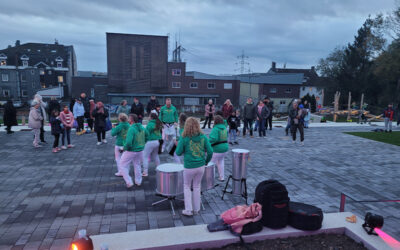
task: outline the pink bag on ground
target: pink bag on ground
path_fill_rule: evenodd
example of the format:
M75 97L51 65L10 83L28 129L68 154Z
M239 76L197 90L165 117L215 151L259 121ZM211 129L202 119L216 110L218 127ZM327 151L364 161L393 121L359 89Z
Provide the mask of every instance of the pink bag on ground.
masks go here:
M223 219L224 223L231 225L232 230L237 233L240 234L242 233L243 226L251 222L255 222L259 221L262 217L262 206L258 203L254 203L249 206L245 205L240 205L230 209L222 213L221 218Z

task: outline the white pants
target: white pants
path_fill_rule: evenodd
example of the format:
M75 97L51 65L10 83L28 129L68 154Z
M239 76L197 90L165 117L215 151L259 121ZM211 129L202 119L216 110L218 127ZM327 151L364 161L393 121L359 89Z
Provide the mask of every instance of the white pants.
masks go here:
M163 124L162 137L164 141L162 146L163 152L167 146L167 148L168 148L173 145L170 145L176 137L176 132L175 125L173 124Z
M200 211L201 193L201 183L203 175L205 170L205 166L202 166L202 167L190 169L185 168L183 173L184 185L184 195L185 211L190 212L195 211L193 212L197 212ZM193 195L191 189L192 183L193 181Z
M224 153L213 153L212 159L211 161L217 165L217 166L219 177L220 180L224 180L224 158L226 154L226 152Z
M145 147L143 153L143 168L144 166L143 172L146 174L148 174L148 170L149 162L152 160L150 159L154 159L157 167L160 163L160 160L158 155L159 141L157 140L151 140L153 141L148 141L145 145Z
M182 160L183 157L182 156L178 156L174 151L173 159L174 157L174 162L178 164L182 164L183 161Z
M386 117L384 118L385 126L385 130L392 130L392 121L389 120L391 119Z
M119 165L122 154L120 151L120 150L124 148L121 146L115 146L115 159L117 167L117 173L121 174L121 171Z
M40 128L38 129L34 129L32 130L34 135L33 147L34 145L35 147L39 145L39 138L40 132Z
M119 165L120 170L123 177L127 185L132 185L133 183L132 179L129 174L131 161L133 163L134 169L135 180L135 184L140 185L142 182L141 163L143 156L143 151L138 152L124 151L121 157Z

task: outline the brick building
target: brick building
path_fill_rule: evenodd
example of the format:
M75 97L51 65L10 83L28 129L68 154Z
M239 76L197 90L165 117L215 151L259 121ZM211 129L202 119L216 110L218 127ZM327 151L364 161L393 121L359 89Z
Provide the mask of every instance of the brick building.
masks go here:
M60 86L64 88L65 95L69 95L71 90L72 76L75 76L77 72L76 57L73 46L67 46L56 43L52 44L34 43L28 43L22 44L17 40L16 44L0 51L0 69L2 77L2 83L6 82L5 79L9 79L8 84L0 86L6 91L0 94L0 98L6 98L5 94L8 90L12 99L25 101L31 99L33 94L40 90Z

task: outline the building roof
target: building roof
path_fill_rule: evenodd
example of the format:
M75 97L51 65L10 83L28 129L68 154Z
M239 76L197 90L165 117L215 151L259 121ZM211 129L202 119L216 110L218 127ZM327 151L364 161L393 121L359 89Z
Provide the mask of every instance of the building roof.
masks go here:
M78 71L77 77L96 77L105 78L107 77L107 73L103 72L86 71Z
M238 75L238 80L239 78L241 82L253 83L262 84L280 84L297 85L301 85L303 82L304 75L302 74L284 73L277 73L272 72L268 73L258 73L248 74Z
M56 43L52 44L38 43L26 43L20 45L12 46L2 50L0 50L0 54L3 54L7 56L7 65L16 65L16 60L18 63L18 65L21 65L22 59L29 59L29 66L36 65L41 63L47 65L51 67L57 67L57 61L62 61L66 62L69 56L69 52L74 51L73 46L69 46L63 45Z
M303 74L304 76L303 83L308 86L312 86L317 85L318 81L319 81L319 77L316 71L315 72L315 67L312 67L308 69L285 68L277 68L271 67L268 72L269 73L294 73Z
M186 76L191 76L195 78L193 79L202 79L219 80L240 80L236 77L238 76L233 75L225 76L221 76L210 74L205 73L196 71L188 71L190 72L186 72Z

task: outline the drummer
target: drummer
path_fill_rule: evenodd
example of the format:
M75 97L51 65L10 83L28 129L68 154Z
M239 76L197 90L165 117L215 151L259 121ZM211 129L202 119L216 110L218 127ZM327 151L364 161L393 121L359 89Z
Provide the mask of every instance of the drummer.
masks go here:
M140 186L142 182L141 163L143 156L143 151L145 144L146 138L145 134L145 130L142 125L138 122L139 120L136 114L131 115L133 123L130 127L127 133L126 139L124 145L124 151L121 157L120 162L120 170L124 179L126 183L127 188L131 188L133 185L132 179L129 174L131 161L134 165L135 185Z
M213 149L213 156L211 161L216 164L218 169L219 179L220 181L224 181L224 158L226 153L229 149L228 143L227 142L228 132L226 126L225 126L223 117L216 115L214 119L214 126L209 136L210 143Z
M178 113L176 109L171 103L171 99L167 97L166 102L166 104L160 109L159 116L160 121L163 123L162 137L164 141L163 145L162 146L162 151L164 151L165 147L170 145L176 137L176 128L178 120Z
M147 141L144 148L143 157L143 171L142 176L148 176L148 168L150 160L153 158L157 167L160 163L160 160L158 155L158 151L160 143L159 140L161 140L162 136L161 135L162 124L160 120L159 121L158 116L155 112L150 114L150 119L146 127L146 135Z
M179 137L176 138L175 142L176 146L178 142L180 137L182 137L182 134L184 130L185 120L186 122L187 117L185 113L181 113L179 116ZM182 160L180 156L176 155L176 152L174 152L174 159L175 163L181 164L181 162Z
M211 145L207 137L205 136L200 128L200 124L198 120L190 116L185 123L184 130L177 146L176 152L177 156L184 155L184 170L183 174L184 184L184 198L185 208L181 213L186 216L191 216L198 213L200 210L201 181L203 176L206 164L211 160L213 153ZM193 193L192 195L191 186L193 186Z
M113 129L112 127L111 134L112 136L116 136L115 153L115 159L118 171L115 174L115 176L121 177L122 175L121 171L119 166L124 144L126 138L127 132L130 126L128 122L128 116L124 113L119 113L118 118L119 124L117 125L113 124Z

